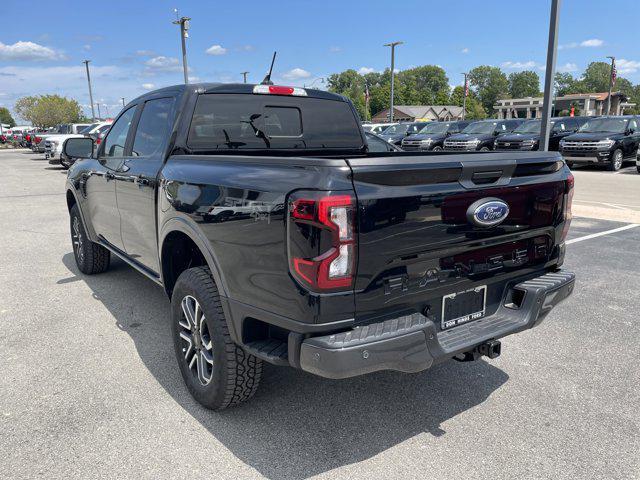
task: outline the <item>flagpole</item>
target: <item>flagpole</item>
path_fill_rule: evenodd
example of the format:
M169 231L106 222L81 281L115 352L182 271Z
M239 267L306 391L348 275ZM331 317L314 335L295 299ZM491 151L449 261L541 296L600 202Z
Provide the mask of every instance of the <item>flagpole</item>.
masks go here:
M608 94L607 101L607 115L611 115L611 99L612 89L615 79L614 81L615 71L615 57L609 56L607 58L611 59L610 81Z
M463 73L464 79L464 88L463 101L463 105L462 120L465 120L466 114L466 100L468 92L467 75L467 73Z

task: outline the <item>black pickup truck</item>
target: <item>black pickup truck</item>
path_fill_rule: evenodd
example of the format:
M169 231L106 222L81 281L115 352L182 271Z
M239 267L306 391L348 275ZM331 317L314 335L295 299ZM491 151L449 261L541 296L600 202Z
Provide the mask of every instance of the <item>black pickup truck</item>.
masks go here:
M68 139L64 154L77 160L69 171L66 194L75 259L80 272L93 275L109 269L110 254L117 256L164 288L171 301L171 323L178 365L191 394L205 406L218 410L241 402L253 396L261 377L262 361L296 368L328 378L343 378L380 370L418 372L450 358L467 361L500 355L500 338L535 326L573 290L574 274L561 270L571 215L573 177L557 153L424 154L397 152L370 153L355 109L346 98L322 91L270 85L202 84L164 88L137 98L124 108L95 152L91 138Z

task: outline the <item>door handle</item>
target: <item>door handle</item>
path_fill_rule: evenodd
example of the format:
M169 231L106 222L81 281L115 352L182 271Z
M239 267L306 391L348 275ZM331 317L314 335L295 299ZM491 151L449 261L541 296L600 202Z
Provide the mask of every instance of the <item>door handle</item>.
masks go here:
M134 183L138 185L139 186L147 186L150 184L150 180L146 177L143 175L138 175L140 176L135 176L133 177Z

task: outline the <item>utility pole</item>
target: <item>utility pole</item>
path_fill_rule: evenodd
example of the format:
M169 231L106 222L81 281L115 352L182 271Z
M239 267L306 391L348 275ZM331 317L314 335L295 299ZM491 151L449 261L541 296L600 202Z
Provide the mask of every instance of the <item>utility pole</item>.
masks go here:
M100 111L100 103L98 102L95 104L97 105L98 113L98 118L101 119L102 119Z
M90 60L83 60L85 61L81 62L85 64L88 83L90 102L92 114L92 121L95 121L95 112L94 108L92 92L92 88L89 70L89 66Z
M553 107L553 91L555 79L555 72L557 56L557 42L559 23L559 13L561 4L561 0L552 0L551 5L549 31L544 92L543 109L541 121L541 131L539 151L548 151L550 132L550 119L552 115Z
M122 103L123 108L125 105L125 97L121 97Z
M186 42L186 38L188 38L188 32L190 25L191 17L178 17L178 10L174 9L176 16L176 20L171 23L175 24L180 25L180 31L182 51L182 55L184 76L184 83L188 85L188 67L187 63Z
M241 73L243 76L243 81L246 85L247 81L247 74L251 72L248 71L244 71L246 72L241 72Z
M394 70L395 68L395 47L404 43L405 42L399 41L395 41L397 42L393 42L383 45L386 46L391 47L391 81L390 104L390 111L389 116L390 122L393 122L394 110L394 80L395 74Z
M467 79L467 73L461 73L464 77L464 82L463 101L463 105L462 120L465 120L466 114L466 100L468 92Z
M610 78L608 94L607 101L607 115L611 115L611 100L612 88L614 83L615 61L615 57L611 56L607 56L608 59L611 59L611 63Z

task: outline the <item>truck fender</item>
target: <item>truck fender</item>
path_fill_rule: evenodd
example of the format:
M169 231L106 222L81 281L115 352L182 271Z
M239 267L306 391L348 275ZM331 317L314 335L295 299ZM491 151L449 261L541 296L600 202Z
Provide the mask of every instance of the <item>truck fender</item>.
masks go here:
M95 242L97 239L93 226L89 218L84 215L83 208L83 197L78 192L74 184L67 182L66 195L66 199L67 205L69 212L71 209L71 205L73 204L77 205L84 228L87 235L91 241ZM73 198L73 202L71 202L69 198L70 194Z
M193 241L203 255L212 274L219 291L221 297L228 297L228 291L226 282L219 266L216 255L210 243L199 228L195 225L188 218L180 217L172 217L163 224L159 233L159 252L161 257L164 243L167 236L172 232L177 231L183 233ZM160 265L162 265L162 258L160 258ZM163 274L161 269L161 276Z

